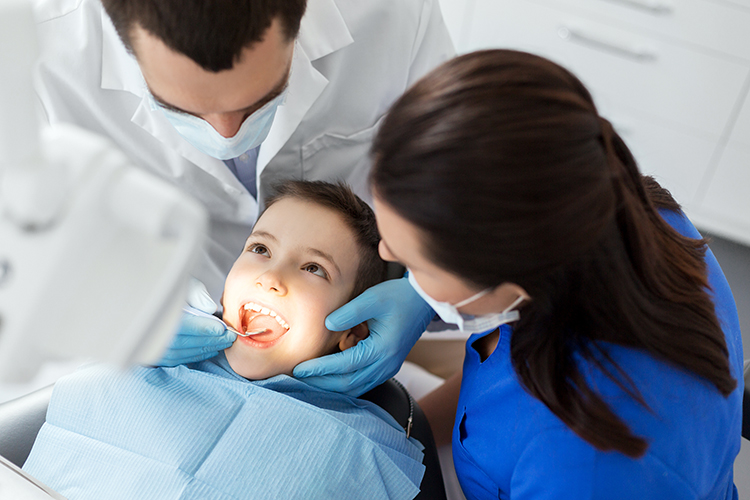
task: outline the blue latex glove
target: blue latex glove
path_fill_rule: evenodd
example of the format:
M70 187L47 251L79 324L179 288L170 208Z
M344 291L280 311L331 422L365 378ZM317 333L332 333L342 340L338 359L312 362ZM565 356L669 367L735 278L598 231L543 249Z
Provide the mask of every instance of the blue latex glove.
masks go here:
M369 328L369 336L353 347L342 352L306 361L296 366L293 372L295 377L304 379L307 383L326 390L358 396L389 379L398 371L407 355L434 316L434 312L409 284L407 278L385 281L369 289L328 316L325 323L330 331L342 331L366 321Z
M218 318L212 315L218 308L217 304L213 301L202 283L192 278L188 288L187 302L189 307L186 308L177 331L168 349L157 365L162 366L172 366L205 360L217 355L219 351L223 350L231 346L236 339L236 334L226 329L226 325Z

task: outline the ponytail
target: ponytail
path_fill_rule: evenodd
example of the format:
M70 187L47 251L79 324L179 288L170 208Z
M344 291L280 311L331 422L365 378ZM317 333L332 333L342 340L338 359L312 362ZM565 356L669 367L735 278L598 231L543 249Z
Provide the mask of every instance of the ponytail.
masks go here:
M736 381L731 377L725 338L715 313L714 304L708 294L709 286L705 261L706 240L684 237L673 228L657 213L657 207L675 211L681 209L671 195L652 178L643 176L639 173L634 159L622 140L606 121L609 127L602 130L605 143L610 142L613 155L608 155L609 161L625 171L625 182L615 182L616 191L623 191L632 195L623 194L623 209L618 212L617 218L624 241L631 243L630 256L639 278L654 295L673 307L675 314L664 318L652 318L653 321L666 323L668 331L661 335L646 335L642 340L649 350L711 381L724 396L728 396L736 387ZM607 142L607 130L612 134Z
M511 352L513 364L523 385L584 440L601 450L616 450L634 458L641 457L649 446L644 439L635 435L586 382L573 360L575 354L590 362L638 403L647 406L631 379L596 342L603 341L645 350L656 358L671 362L711 382L723 396L727 396L736 388L736 380L731 376L725 339L709 296L704 256L707 242L683 237L662 219L656 209L679 210L679 205L653 178L641 176L629 150L607 121L600 118L602 125L601 143L605 150L616 201L613 225L592 252L551 275L549 295L529 305L531 310L521 316L532 319L518 323L512 339ZM574 310L576 301L580 303L576 316L564 314L565 310Z

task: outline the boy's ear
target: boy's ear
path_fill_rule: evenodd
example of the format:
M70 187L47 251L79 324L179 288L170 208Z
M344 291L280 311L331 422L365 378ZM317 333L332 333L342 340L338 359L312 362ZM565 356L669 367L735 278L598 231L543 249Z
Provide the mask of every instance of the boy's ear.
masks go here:
M363 323L356 325L347 332L343 334L339 342L339 349L342 351L355 346L359 341L363 340L369 336L369 329L365 321Z

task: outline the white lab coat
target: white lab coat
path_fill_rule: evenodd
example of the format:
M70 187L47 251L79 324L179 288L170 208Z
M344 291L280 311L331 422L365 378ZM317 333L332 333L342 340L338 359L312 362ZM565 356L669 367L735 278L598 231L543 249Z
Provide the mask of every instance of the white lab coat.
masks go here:
M367 200L366 178L370 165L368 151L375 131L387 109L412 83L455 53L436 0L309 0L295 49L287 101L278 110L271 132L260 148L257 167L260 203L273 182L286 178L347 181ZM98 0L37 0L36 13L42 53L36 81L38 94L50 123L71 122L111 138L136 165L172 183L201 202L211 215L210 236L195 276L205 282L214 299L223 289L224 278L243 246L258 213L258 204L222 161L205 155L186 142L159 111L152 110L147 100L145 84L135 59L126 51Z

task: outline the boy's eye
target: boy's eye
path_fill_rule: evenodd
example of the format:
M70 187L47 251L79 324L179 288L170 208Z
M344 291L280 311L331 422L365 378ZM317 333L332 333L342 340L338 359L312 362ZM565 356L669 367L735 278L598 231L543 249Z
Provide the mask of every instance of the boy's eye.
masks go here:
M270 253L266 246L265 246L261 244L254 244L249 247L248 251L258 254L268 256L270 255Z
M303 270L324 278L328 279L328 274L325 269L318 265L319 264L311 263L303 266Z

